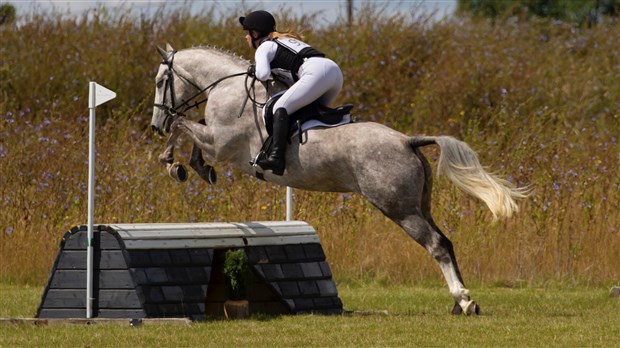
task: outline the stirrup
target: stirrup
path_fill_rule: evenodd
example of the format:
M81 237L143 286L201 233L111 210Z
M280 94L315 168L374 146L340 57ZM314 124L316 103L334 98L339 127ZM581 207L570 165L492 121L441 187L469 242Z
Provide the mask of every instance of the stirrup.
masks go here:
M253 169L258 173L264 173L264 169L256 163L263 157L265 157L265 152L261 150L255 157L254 159L253 159L249 162Z

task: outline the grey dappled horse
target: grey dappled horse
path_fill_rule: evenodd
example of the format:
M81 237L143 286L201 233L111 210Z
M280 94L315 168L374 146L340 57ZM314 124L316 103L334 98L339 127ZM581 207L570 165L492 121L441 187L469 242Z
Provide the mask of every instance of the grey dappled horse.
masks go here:
M460 273L451 241L438 228L431 215L431 196L432 178L431 167L419 148L436 143L442 150L437 165L439 173L445 175L459 188L485 202L494 217L509 217L518 210L515 199L526 197L527 192L485 171L471 148L465 143L448 136L408 136L378 123L368 122L355 122L338 127L309 130L304 145L295 136L286 151L286 169L283 176L275 176L268 171L264 173L264 180L300 189L327 192L353 192L361 194L425 248L437 262L445 278L455 302L452 314L479 314L479 307L471 298ZM254 102L266 101L267 91L265 85L258 83L253 91L245 73L251 62L213 47L200 47L174 51L169 45L166 51L158 48L163 59L156 77L155 106L151 123L153 130L161 134L170 133L164 152L160 156L160 161L167 166L176 177L180 168L186 174L173 157L175 139L181 134L189 136L196 146L192 154L192 166L204 180L211 180L212 168L204 163L200 150L213 162L230 162L248 175L256 175L255 168L249 163L259 151L267 135L263 125L261 110ZM192 121L183 116L182 111L206 101L204 116L207 124ZM285 88L281 83L270 81L269 95ZM252 95L248 104L248 94Z

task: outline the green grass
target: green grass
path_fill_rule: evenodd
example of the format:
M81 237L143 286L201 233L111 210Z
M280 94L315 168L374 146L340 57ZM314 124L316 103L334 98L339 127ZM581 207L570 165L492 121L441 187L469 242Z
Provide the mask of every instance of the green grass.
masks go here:
M0 347L29 346L88 346L92 347L139 346L183 347L192 346L232 346L274 347L308 346L315 347L335 346L365 347L369 346L498 347L614 347L620 342L620 326L618 322L620 300L610 297L606 288L571 287L515 288L487 287L473 288L472 293L482 307L483 315L476 317L450 316L451 300L444 287L388 286L375 283L348 283L339 285L339 293L347 311L369 311L368 315L357 314L337 316L306 315L251 318L237 321L215 320L187 325L158 324L133 328L128 325L118 324L36 326L28 324L0 325ZM0 317L32 317L38 304L42 288L0 284Z

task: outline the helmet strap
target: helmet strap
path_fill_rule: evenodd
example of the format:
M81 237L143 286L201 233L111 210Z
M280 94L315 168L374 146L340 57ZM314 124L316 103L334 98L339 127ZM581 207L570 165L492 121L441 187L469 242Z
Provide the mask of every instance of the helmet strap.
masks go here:
M253 48L257 49L257 48L264 40L266 38L268 34L265 34L261 32L254 30L250 30L248 31L251 38ZM258 33L259 33L259 35L256 39L252 34L253 32Z

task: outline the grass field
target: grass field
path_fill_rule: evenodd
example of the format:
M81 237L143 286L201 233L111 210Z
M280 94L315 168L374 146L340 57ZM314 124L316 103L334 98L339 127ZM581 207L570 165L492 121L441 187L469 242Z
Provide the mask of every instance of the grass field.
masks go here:
M407 134L453 135L475 148L483 165L517 185L532 187L532 197L520 203L520 212L510 219L494 222L484 204L466 196L443 178L434 180L433 213L436 223L452 241L465 282L483 287L500 285L604 287L620 281L620 141L620 20L607 20L591 27L540 19L509 19L505 21L459 18L436 22L424 18L384 17L371 8L358 11L354 23L336 22L319 28L312 15L293 18L278 16L279 24L303 31L308 41L340 64L346 81L337 103L354 103L354 115L360 122L375 121ZM221 19L206 12L170 11L163 6L156 16L137 18L99 8L71 18L58 13L34 13L0 27L0 283L44 286L64 233L74 226L86 223L87 203L88 81L95 81L117 92L117 98L97 109L96 223L142 223L279 220L284 217L284 188L244 175L227 163L214 164L220 178L216 186L209 186L194 175L183 185L172 182L156 159L165 141L154 136L149 128L153 102L154 78L161 59L154 48L170 43L177 49L212 44L251 60L253 52L246 45L237 20L242 8ZM349 281L374 281L395 285L443 284L439 269L429 254L359 195L295 191L294 217L315 227L335 277ZM513 300L513 290L483 288L474 296L488 315L474 320L446 317L449 293L443 286L423 301L440 298L439 306L429 305L438 316L432 330L444 332L441 325L470 326L468 330L455 330L454 344L486 335L474 329L489 320L488 332L509 313L507 321L544 322L557 339L594 330L603 321L565 330L554 326L553 312L559 322L579 321L583 312L594 320L596 311L588 312L589 291L576 291L577 299L567 298L563 291L553 291L549 302L530 298L543 294L528 290L520 301ZM392 316L363 318L298 317L289 323L320 321L326 330L355 321L409 322L399 329L414 343L432 314L425 315L419 325L419 297L390 303ZM378 291L390 294L393 290L354 288L342 290L352 308L366 308L354 295ZM190 145L186 138L176 153L180 161L187 163ZM576 311L553 300L564 301L581 300L585 306ZM437 149L431 146L423 150L433 167L436 163ZM224 332L248 324L210 323L205 328L221 325ZM513 322L513 338L527 335ZM416 314L394 320L400 310ZM266 325L288 322L288 318L267 321ZM368 301L371 308L385 306Z
M257 317L239 321L213 320L188 325L158 324L133 328L127 324L117 324L36 326L28 324L12 324L0 326L0 347L35 346L58 347L76 346L101 347L145 347L149 346L172 347L206 346L221 347L247 346L258 347L289 347L300 346L323 347L416 346L453 347L617 347L620 343L620 326L618 322L620 300L609 296L608 288L566 287L522 288L488 287L473 288L472 293L482 307L483 313L477 317L450 316L451 300L442 287L428 286L424 287L385 285L374 283L346 283L337 286L346 311L371 312L365 316L360 313L340 316L305 315L269 317ZM40 300L42 288L0 284L0 317L33 317Z
M407 134L453 135L473 146L485 166L519 186L529 185L534 192L515 217L494 223L483 204L463 195L444 179L434 180L433 213L437 223L453 242L463 276L484 314L478 317L451 316L452 301L433 258L362 198L357 195L295 191L295 218L309 222L318 232L347 311L372 311L371 315L258 317L240 321L213 320L189 325L146 325L136 328L117 324L38 326L23 324L0 325L0 347L42 346L49 347L321 346L620 347L620 300L608 297L608 287L620 281L620 141L620 20L608 20L591 27L541 19L494 21L461 18L433 23L426 18L382 17L370 7L359 11L353 24L335 23L318 28L312 15L296 18L278 17L279 24L303 31L309 42L341 64L346 81L338 102L354 104L357 120L379 122ZM86 221L87 142L88 138L87 85L93 80L117 92L117 99L97 109L97 223L141 223L276 220L284 218L284 189L241 174L225 162L216 164L219 182L211 187L192 175L185 185L172 182L156 159L164 143L148 130L153 101L154 77L160 60L154 47L169 42L177 49L212 44L250 59L253 52L246 47L237 19L242 10L218 21L208 12L167 11L164 5L153 18L136 18L98 8L72 18L58 13L34 13L0 28L0 317L33 317L64 232ZM187 140L176 153L183 162L190 156ZM423 149L433 166L437 158L436 148Z

